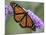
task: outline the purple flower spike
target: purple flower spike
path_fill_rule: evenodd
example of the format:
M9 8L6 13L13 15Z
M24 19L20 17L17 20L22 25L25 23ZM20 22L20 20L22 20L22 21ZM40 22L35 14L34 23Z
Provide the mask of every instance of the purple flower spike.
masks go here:
M13 11L12 7L9 5L5 5L5 15L7 16L8 15L12 15Z
M7 17L14 15L13 14L13 10L11 6L9 5L5 5L5 18L7 21Z
M29 10L27 10L28 14L32 19L35 24L36 28L43 29L44 28L44 24L42 20L31 11Z

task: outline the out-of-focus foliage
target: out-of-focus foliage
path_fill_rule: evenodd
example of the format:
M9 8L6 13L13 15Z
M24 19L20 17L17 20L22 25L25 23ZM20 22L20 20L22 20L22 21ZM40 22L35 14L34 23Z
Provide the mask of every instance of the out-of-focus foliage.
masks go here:
M37 14L43 21L44 19L44 4L42 3L38 5L35 9L35 14Z

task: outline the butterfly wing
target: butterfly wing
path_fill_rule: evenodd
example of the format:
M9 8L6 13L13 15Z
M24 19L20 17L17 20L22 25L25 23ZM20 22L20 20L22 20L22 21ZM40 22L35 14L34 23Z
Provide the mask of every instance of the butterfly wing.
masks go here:
M27 27L30 27L31 29L32 25L32 20L28 14L27 17Z
M16 22L21 22L19 21L23 18L24 14L17 14L19 15L14 15L14 18Z
M14 18L17 22L21 22L20 21L23 17L24 16L24 12L22 8L17 6L16 8L15 6L14 14Z
M15 13L22 13L23 15L24 11L23 8L19 7L15 7Z
M32 20L29 15L25 15L27 16L23 17L22 21L20 22L20 26L23 28L31 28L34 32L36 29L36 28Z
M17 4L14 2L12 2L11 5L13 9L14 14L14 18L16 22L20 22L20 21L24 15L24 11L22 7L21 7Z
M26 27L26 16L24 16L20 23L20 26L24 28Z
M36 29L36 28L30 16L28 14L27 16L27 27L32 29L34 32Z

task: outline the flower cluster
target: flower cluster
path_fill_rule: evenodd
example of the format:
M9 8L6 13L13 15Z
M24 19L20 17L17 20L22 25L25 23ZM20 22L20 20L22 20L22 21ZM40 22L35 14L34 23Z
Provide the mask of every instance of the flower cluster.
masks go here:
M28 14L32 19L36 27L37 28L42 29L40 28L44 28L44 24L42 20L36 15L31 11L30 10L26 10L28 11Z
M9 5L5 5L5 15L7 16L8 15L12 15L13 11L12 7Z

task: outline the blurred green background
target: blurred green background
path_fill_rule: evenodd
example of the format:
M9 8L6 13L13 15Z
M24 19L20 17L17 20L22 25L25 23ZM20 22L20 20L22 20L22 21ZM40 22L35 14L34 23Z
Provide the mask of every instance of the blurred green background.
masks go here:
M19 23L15 22L13 18L13 16L8 16L5 22L5 31L6 35L8 35L18 33L32 33L32 30L29 28L21 28L19 25ZM35 2L31 2L19 1L15 1L16 3L28 10L28 9L31 10L39 17L44 21L44 3ZM13 0L5 0L5 4L11 4L9 3ZM43 32L42 30L41 32Z

